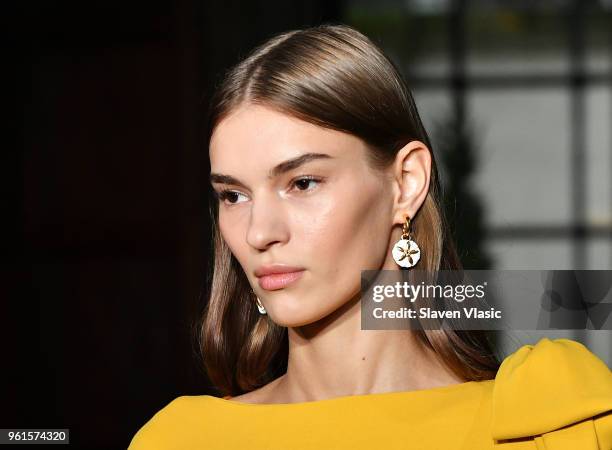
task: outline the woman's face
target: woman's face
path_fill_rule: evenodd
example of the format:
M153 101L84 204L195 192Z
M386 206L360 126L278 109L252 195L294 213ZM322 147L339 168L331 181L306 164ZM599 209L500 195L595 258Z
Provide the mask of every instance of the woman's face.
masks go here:
M215 192L227 191L219 200L219 225L222 236L243 269L254 291L265 307L271 319L279 325L293 327L312 323L328 315L359 293L361 270L382 268L389 262L391 229L393 224L393 200L392 179L369 168L366 161L366 143L352 135L316 126L262 106L246 104L242 106L221 121L214 130L210 144L211 179ZM304 269L298 280L280 288L266 284L261 287L255 271L264 265L280 264ZM299 157L304 158L301 163L289 163Z

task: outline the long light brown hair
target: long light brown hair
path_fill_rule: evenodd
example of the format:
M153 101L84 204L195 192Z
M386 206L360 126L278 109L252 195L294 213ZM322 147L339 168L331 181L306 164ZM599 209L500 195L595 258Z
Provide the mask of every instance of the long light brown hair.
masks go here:
M216 125L238 106L246 102L265 106L319 126L349 133L360 138L369 145L368 162L373 169L383 170L393 163L399 149L412 140L420 140L432 149L428 136L421 122L412 96L397 68L372 41L355 29L346 25L327 24L316 27L285 32L273 37L253 50L248 56L228 71L212 97L207 126L208 142ZM223 395L247 392L265 384L286 371L288 352L287 329L275 324L269 317L258 313L253 292L243 270L220 235L218 224L218 202L211 194L210 207L214 250L207 281L207 303L197 329L201 353L210 380ZM485 331L437 330L414 330L418 342L432 349L445 365L464 381L493 379L500 364ZM420 268L426 270L460 269L461 265L443 213L438 172L433 152L429 193L411 224L413 236L421 249Z

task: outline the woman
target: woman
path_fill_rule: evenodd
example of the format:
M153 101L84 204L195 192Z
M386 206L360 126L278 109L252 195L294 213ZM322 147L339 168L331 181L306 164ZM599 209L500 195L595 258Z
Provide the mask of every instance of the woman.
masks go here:
M224 396L180 396L156 414L133 438L130 449L156 448L249 449L355 449L359 448L478 449L612 449L612 377L606 365L579 342L566 339L545 339L523 347L499 363L484 332L443 330L360 330L360 271L367 269L402 270L416 265L430 271L461 268L441 209L438 175L432 149L411 96L397 69L370 40L349 26L326 25L280 34L266 42L226 74L212 101L209 128L209 152L214 199L212 210L215 249L209 301L200 329L202 349L209 377Z

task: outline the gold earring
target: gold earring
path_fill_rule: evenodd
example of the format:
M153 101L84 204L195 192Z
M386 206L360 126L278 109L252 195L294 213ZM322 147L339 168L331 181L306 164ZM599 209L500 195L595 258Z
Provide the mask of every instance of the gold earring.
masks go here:
M257 307L261 315L262 313L262 315L266 314L266 311L264 307L259 298L259 297L256 296L256 301Z
M410 230L410 225L411 221L408 215L405 216L406 222L403 224L402 237L397 241L392 250L392 254L394 259L398 265L405 268L409 268L415 266L420 259L420 250L418 246L411 237Z

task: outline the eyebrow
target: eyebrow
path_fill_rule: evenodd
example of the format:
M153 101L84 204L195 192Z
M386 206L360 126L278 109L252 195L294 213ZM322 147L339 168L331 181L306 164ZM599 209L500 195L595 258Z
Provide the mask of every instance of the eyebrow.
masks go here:
M271 179L289 171L293 170L311 161L319 159L332 159L333 157L327 154L321 153L314 153L306 153L299 156L280 163L270 170L268 174L268 178ZM230 175L215 173L210 173L210 179L211 183L230 184L240 186L246 188L245 184Z

